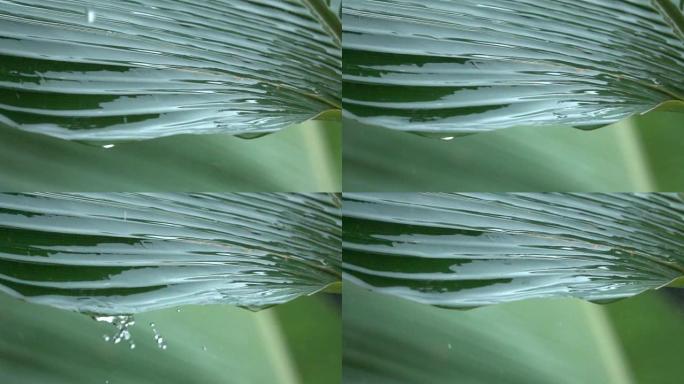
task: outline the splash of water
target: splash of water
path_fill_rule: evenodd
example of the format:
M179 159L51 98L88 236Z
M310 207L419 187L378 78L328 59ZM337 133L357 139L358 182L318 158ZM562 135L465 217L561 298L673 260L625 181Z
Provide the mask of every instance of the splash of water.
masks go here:
M135 349L136 346L131 336L130 329L135 323L133 315L117 315L113 316L92 316L95 321L111 324L115 329L115 333L112 335L104 335L103 337L105 341L115 343L113 344L118 344L123 341L128 343L130 349Z
M114 334L107 334L103 335L103 339L107 342L111 342L115 344L119 344L123 341L128 343L130 349L135 349L136 345L132 337L131 329L136 323L133 315L93 315L92 318L97 321L109 324L115 328ZM149 324L154 334L153 338L158 348L163 350L167 350L167 343L165 339L158 330L154 322L150 322Z

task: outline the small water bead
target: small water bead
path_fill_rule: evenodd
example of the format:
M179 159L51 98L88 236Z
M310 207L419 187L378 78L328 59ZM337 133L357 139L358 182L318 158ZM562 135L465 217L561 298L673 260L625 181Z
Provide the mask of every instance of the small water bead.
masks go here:
M204 344L202 347L202 350L206 352L208 350L206 346Z
M86 11L86 19L89 24L91 24L95 22L97 17L96 13L93 9L89 8L87 8Z

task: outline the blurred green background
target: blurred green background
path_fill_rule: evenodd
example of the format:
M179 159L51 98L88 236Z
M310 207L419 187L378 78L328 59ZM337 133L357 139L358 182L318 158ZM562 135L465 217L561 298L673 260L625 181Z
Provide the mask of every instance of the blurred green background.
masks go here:
M637 191L684 191L684 174L681 170L684 163L684 114L673 112L655 112L631 118L616 124L591 131L584 131L568 127L521 127L457 137L449 141L369 126L361 126L349 120L344 120L343 151L343 187L345 191L485 191L489 192L538 191L614 192Z
M215 191L226 192L241 191L264 192L271 191L304 192L332 192L341 190L341 123L332 121L310 121L272 134L253 139L244 139L228 135L184 135L134 142L118 143L110 148L59 139L0 126L0 178L3 191L102 191L106 192L121 191Z
M506 383L629 384L634 383L667 384L679 383L684 375L684 367L681 363L680 346L684 341L684 295L681 290L659 290L605 305L594 304L574 299L547 299L529 300L462 311L438 308L372 292L348 283L344 286L343 323L343 382L359 384L381 383Z
M114 335L114 328L109 324L97 322L85 315L19 301L4 294L0 294L0 369L0 383L22 384L27 383L56 384L100 383L119 384L171 383L308 384L323 384L338 383L341 373L341 323L339 295L318 294L258 312L222 305L181 307L135 315L136 324L132 328L132 336L137 348L131 350L126 342L115 344L104 341L103 335ZM168 344L167 350L160 350L155 342L151 321Z

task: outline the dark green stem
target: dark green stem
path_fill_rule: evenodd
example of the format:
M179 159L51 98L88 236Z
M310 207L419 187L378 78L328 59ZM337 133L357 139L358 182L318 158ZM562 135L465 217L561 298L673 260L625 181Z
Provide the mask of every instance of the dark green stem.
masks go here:
M342 289L342 283L341 281L337 281L333 283L332 283L325 288L322 292L326 293L339 294L341 293Z
M340 19L338 17L323 0L302 0L303 4L308 7L319 20L332 36L338 46L341 46L341 32L342 28Z
M684 15L681 10L682 6L684 5L684 1L680 1L680 8L678 8L674 3L669 0L651 0L655 8L664 16L667 21L672 27L675 33L684 41Z

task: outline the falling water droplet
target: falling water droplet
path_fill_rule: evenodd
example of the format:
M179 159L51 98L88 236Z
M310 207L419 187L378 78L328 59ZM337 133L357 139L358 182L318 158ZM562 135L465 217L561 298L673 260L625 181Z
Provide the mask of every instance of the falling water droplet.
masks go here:
M135 348L129 329L136 324L133 315L97 316L92 316L93 319L99 322L104 322L112 325L115 329L114 335L103 335L103 339L107 342L113 342L114 344L118 344L122 341L127 341L131 349Z
M204 344L202 347L202 350L206 352L207 350L207 348Z
M167 349L167 345L164 339L156 328L156 327L155 323L151 322L149 324L152 329L154 333L154 337L153 337L157 344L158 348L162 349L163 350Z
M448 343L448 349L451 350L452 348L452 344L450 343Z
M182 312L181 311L181 308L177 308L176 311L178 313Z
M93 9L89 8L87 8L86 11L86 16L87 22L91 24L95 22L96 18L96 13Z

